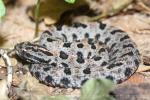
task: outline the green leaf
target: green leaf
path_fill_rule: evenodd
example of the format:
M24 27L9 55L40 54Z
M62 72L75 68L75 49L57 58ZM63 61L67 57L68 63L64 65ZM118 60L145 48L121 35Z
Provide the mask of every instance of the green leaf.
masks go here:
M2 0L0 0L0 22L2 18L6 13L6 9Z
M60 96L62 95L58 96L46 96L41 99L42 100L71 100L71 98L64 96Z
M109 93L114 87L114 83L109 80L105 79L90 79L92 80L88 80L83 86L81 90L81 95L80 100L116 100L111 96L109 94Z
M76 0L66 0L64 1L71 4L75 3Z

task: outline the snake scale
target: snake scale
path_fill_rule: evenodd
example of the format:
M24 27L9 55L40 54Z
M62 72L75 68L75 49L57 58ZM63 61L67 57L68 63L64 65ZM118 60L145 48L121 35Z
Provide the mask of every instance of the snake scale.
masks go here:
M139 65L140 61L140 55L136 45L130 38L126 32L113 26L110 26L101 22L89 22L85 23L74 23L70 26L64 25L58 26L52 25L49 30L43 32L40 38L39 44L36 44L28 42L24 42L20 43L15 46L16 54L21 58L26 61L30 64L29 69L32 75L36 77L39 81L44 83L44 84L56 87L75 88L80 88L88 79L95 78L106 78L111 80L116 83L120 83L124 81L130 77L137 69Z

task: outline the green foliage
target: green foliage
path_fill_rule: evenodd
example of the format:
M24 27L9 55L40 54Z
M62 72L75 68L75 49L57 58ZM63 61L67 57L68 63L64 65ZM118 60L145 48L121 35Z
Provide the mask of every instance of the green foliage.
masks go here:
M88 81L87 81L83 86L81 90L81 95L80 100L115 100L113 97L109 95L109 93L114 87L114 83L109 80L105 79L92 79Z
M6 13L6 9L2 0L0 0L0 22L2 18Z
M45 96L45 97L40 100L71 100L71 98L64 96Z
M71 4L75 3L76 0L66 0L64 1Z

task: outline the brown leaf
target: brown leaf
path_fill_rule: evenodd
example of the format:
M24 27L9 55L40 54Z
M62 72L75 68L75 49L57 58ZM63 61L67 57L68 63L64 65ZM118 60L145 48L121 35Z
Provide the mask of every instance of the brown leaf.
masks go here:
M86 3L85 2L84 0L77 0L75 4L69 4L65 2L63 1L65 0L43 0L40 5L40 9L39 13L40 17L39 18L40 20L44 19L45 24L49 24L47 25L55 23L60 17L62 13L70 9L72 9L79 6ZM36 18L34 16L34 12L35 6L33 6L29 11L28 13L30 17L34 18L32 19Z
M0 66L0 79L6 79L7 72L7 68L2 66Z

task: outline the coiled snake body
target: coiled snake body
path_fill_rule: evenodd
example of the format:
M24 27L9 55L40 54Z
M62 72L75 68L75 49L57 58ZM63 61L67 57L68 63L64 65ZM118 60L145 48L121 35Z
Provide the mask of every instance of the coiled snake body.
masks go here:
M137 69L139 65L140 61L140 56L136 46L134 42L129 38L128 34L121 30L115 27L104 24L100 22L90 22L86 23L75 23L71 26L64 25L57 27L52 25L49 30L42 33L39 44L35 44L27 42L20 43L15 46L16 52L17 55L28 62L29 62L30 66L30 72L39 80L43 82L48 85L54 86L65 87L80 88L85 81L91 78L105 78L113 80L116 83L120 83L129 78Z

